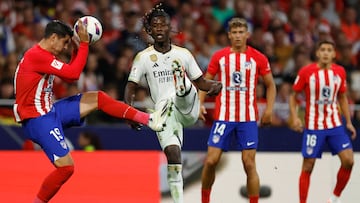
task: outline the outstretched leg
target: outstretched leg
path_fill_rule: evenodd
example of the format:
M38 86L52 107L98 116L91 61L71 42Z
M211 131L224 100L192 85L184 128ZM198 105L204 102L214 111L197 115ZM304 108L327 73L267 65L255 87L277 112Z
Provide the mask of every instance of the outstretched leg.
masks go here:
M164 105L160 110L150 114L140 111L129 105L123 102L115 100L102 91L95 91L93 92L88 92L84 93L80 101L80 116L83 118L91 112L97 109L102 111L109 115L117 118L131 120L149 126L152 130L157 131L162 131L165 122L171 110L172 104L169 100Z

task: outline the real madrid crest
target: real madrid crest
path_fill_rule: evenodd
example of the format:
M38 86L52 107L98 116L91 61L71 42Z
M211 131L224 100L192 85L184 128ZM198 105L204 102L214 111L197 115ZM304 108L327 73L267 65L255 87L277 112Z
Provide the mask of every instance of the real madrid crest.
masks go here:
M156 54L152 54L151 56L150 54L150 58L152 62L156 62L157 60L157 55Z

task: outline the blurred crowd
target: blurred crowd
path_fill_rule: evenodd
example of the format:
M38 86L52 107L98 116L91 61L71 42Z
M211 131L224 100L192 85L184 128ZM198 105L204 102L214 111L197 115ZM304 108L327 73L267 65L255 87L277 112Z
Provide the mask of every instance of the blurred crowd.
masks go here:
M360 110L356 104L360 104L360 2L356 0L166 0L162 2L165 9L171 16L172 32L172 42L177 45L186 47L194 54L202 70L206 71L207 65L212 54L217 50L228 45L227 32L227 23L230 18L236 16L247 19L251 34L248 43L263 52L269 59L278 90L274 112L274 124L280 126L286 124L288 113L288 99L291 89L291 85L298 71L301 67L314 61L314 46L319 40L326 39L332 40L336 43L337 51L336 62L345 67L348 74L349 100L351 104L354 121L358 124L360 119ZM55 100L80 92L92 90L102 90L119 100L123 100L125 86L134 55L152 43L152 39L145 33L142 24L142 19L145 13L151 10L158 0L35 0L31 1L21 0L1 0L0 5L0 99L14 99L13 78L17 64L24 52L42 38L45 25L52 19L59 19L72 26L79 17L86 15L96 16L101 21L103 28L103 34L102 39L90 47L88 61L79 81L73 84L67 84L57 79L54 86ZM145 108L152 106L146 88L140 88L135 97L135 101ZM263 88L260 83L257 91L260 113L265 100ZM119 122L100 113L93 119L93 122ZM63 59L69 61L69 55L65 55ZM6 115L5 111L0 110L0 115Z

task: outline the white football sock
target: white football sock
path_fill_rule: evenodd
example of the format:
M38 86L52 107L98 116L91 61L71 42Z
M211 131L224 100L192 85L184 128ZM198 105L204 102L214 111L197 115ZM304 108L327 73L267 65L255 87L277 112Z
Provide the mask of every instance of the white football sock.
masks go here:
M183 186L182 169L182 165L180 164L168 164L168 176L167 180L170 188L171 195L174 201L174 203L183 203Z

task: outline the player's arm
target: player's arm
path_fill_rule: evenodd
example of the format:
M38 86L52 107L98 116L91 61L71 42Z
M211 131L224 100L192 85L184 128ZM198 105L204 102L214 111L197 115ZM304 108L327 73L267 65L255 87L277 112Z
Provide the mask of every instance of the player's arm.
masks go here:
M72 82L79 79L81 73L86 64L89 48L89 36L85 26L79 20L79 28L77 33L79 37L79 46L77 50L77 54L73 57L72 61L68 64L61 61L52 56L36 56L38 64L34 64L37 72L38 71L42 73L55 75L63 79L63 80Z
M342 113L346 121L346 126L348 130L349 130L351 134L351 138L354 140L356 137L356 131L353 125L352 124L350 113L349 104L348 106L348 101L347 97L346 92L340 92L338 95L339 106L340 106Z
M39 57L39 58L34 66L35 70L41 73L50 74L55 75L65 80L66 81L71 81L78 80L82 71L85 66L87 60L88 50L88 43L84 42L81 42L79 48L77 55L74 60L71 64L68 64L62 61L50 56L46 57L47 56L36 56Z
M139 85L136 83L132 81L128 81L125 90L124 101L131 106L133 106L135 96L135 92ZM133 121L128 120L126 121L131 128L137 130L141 130L142 125Z
M276 93L276 88L274 80L272 75L271 72L267 73L268 74L263 75L263 78L264 84L266 88L266 98L267 104L264 113L261 118L261 125L270 125L272 121L272 117L273 109L275 101Z
M193 81L198 88L203 91L206 91L206 94L210 96L214 96L218 94L221 90L222 89L222 85L220 82L212 80L207 79L202 76Z
M136 83L132 81L128 81L125 89L125 93L124 97L125 103L130 104L128 105L132 105L134 101L135 93L135 92L139 85Z
M192 81L197 87L199 89L203 91L206 91L208 96L214 96L218 94L221 90L222 89L222 85L220 82L204 78L203 73L199 67L195 59L191 53L187 50L188 61L189 61L186 71L189 77ZM210 62L208 66L208 73L212 65L212 61L215 61L214 57L212 57Z
M298 110L299 108L297 99L300 93L292 90L292 92L289 97L289 108L290 112L289 121L289 127L293 130L297 132L301 132L303 131L303 127L302 122L299 117L298 114Z
M205 91L199 90L200 109L199 118L200 119L204 121L206 120L204 114L207 114L206 108L205 108L204 104L207 94L207 92ZM206 78L204 79L213 80L214 78L214 76L207 72L204 77Z

